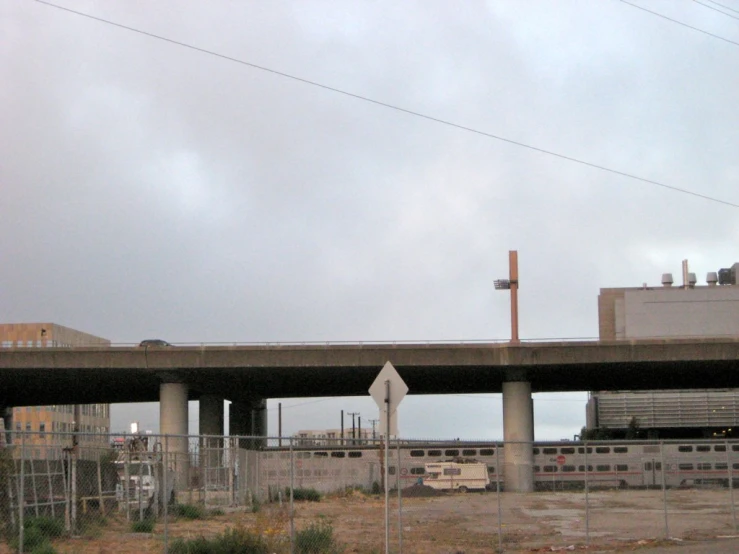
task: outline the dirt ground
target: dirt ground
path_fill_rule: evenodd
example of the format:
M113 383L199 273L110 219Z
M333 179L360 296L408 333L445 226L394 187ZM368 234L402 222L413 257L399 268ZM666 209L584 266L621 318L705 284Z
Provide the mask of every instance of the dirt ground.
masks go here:
M505 552L538 552L575 551L602 552L643 550L647 552L737 552L739 538L729 490L667 490L667 518L663 506L663 493L659 490L590 492L588 496L589 509L586 517L584 492L556 492L523 494L490 492L407 498L402 500L402 552L409 554L472 554L496 552L499 543L498 528L502 531L502 545ZM341 497L324 498L319 502L295 502L295 526L298 531L311 523L322 520L332 524L335 536L347 553L369 554L384 552L384 498L354 493ZM88 526L82 537L55 541L56 552L72 554L163 553L164 527L160 521L152 534L133 534L124 518L114 514L104 526ZM180 536L192 537L215 535L228 527L241 526L252 528L274 542L276 552L289 531L287 506L264 505L257 514L237 511L193 521L175 520L168 527L168 541ZM391 505L391 552L398 552L398 500L394 496ZM726 550L709 547L717 539L722 539ZM11 553L7 544L0 544L0 554Z

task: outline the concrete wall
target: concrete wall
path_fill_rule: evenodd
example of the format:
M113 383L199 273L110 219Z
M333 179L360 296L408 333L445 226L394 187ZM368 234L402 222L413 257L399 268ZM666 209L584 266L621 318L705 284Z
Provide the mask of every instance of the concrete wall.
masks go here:
M722 286L720 287L701 287L692 289L667 288L648 290L626 290L624 297L625 311L621 315L624 319L625 339L739 336L739 286ZM618 330L619 322L617 318L616 326Z

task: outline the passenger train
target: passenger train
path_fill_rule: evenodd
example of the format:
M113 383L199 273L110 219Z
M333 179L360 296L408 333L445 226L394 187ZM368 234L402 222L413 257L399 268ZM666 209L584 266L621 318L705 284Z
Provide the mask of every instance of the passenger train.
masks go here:
M696 440L692 441L643 441L534 443L533 448L533 470L535 489L540 490L582 488L587 483L590 488L624 488L718 486L739 486L739 441ZM294 461L292 480L296 487L308 487L327 492L347 487L358 486L369 488L382 481L384 450L379 446L306 446L294 447L292 454L287 448L266 448L258 454L260 487L286 486L290 477L290 456ZM442 443L424 443L404 442L390 447L388 469L391 486L406 486L423 481L426 477L425 463L444 461L468 461L484 462L487 466L492 489L505 490L505 447L503 443L453 441Z

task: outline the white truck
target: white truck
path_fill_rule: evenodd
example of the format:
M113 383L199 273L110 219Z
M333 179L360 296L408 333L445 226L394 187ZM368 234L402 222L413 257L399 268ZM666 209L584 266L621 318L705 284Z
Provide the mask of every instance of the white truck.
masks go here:
M490 482L488 471L486 464L481 462L462 463L454 462L436 462L424 464L426 476L423 481L425 485L438 490L446 490L457 491L462 493L473 490L484 490L489 486Z

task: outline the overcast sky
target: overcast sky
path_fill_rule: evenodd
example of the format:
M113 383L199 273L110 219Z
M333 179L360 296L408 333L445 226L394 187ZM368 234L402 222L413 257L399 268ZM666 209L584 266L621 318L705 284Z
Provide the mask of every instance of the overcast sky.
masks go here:
M673 272L677 283L683 258L704 284L706 273L739 262L737 208L669 190L424 119L27 0L0 0L0 319L4 322L54 322L123 343L158 337L173 342L250 342L504 339L510 336L509 295L493 290L493 279L508 277L508 249L519 250L521 338L596 337L598 288L659 284L661 273ZM739 21L690 0L635 0L639 5L738 43L719 40L615 0L352 2L57 1L59 5L264 67L598 165L739 205ZM401 406L399 428L406 437L502 438L501 396L408 397ZM377 407L367 398L283 400L284 435L300 429L338 427L340 409L360 412L364 420L377 417ZM537 439L571 438L584 425L586 393L535 396ZM117 431L136 418L144 428L158 430L158 406L115 406L112 425ZM277 433L276 400L270 400L270 433ZM197 405L191 403L190 432L197 432ZM739 0L720 2L739 11Z

